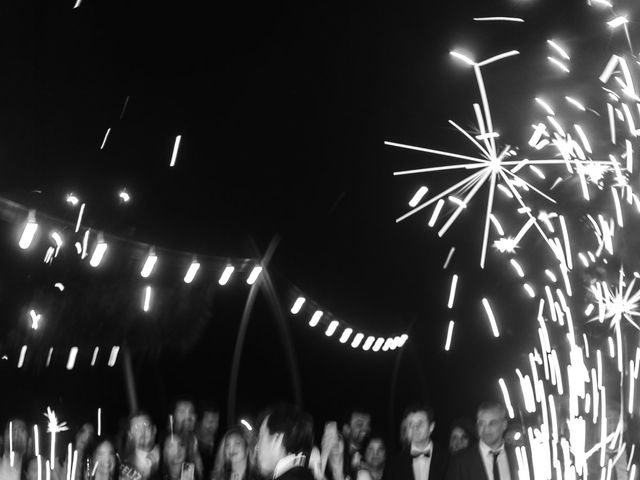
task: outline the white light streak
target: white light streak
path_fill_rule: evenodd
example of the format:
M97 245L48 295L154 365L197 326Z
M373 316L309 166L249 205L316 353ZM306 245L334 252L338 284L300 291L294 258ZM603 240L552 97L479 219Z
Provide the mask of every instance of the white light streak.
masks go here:
M510 258L510 263L520 278L524 278L525 275L523 270L520 264L513 258Z
M252 285L255 283L262 272L263 268L260 266L254 266L254 267L251 271L246 281L247 284Z
M433 227L435 224L437 220L442 208L444 204L444 200L440 199L441 200L438 200L428 223L428 227Z
M176 166L175 165L181 140L181 135L177 135L175 141L174 146L170 163L170 167Z
M364 338L364 334L360 333L357 333L353 339L352 344L351 342L351 347L355 349L356 348L358 348Z
M566 73L570 72L569 68L559 60L553 57L547 57L551 64L555 66L562 71Z
M110 367L114 367L117 361L117 359L119 351L119 346L113 346L111 350L108 362L108 366Z
M108 128L103 138L102 144L101 145L100 150L104 149L105 146L111 130L111 128ZM80 1L82 0L78 0Z
M446 339L445 346L445 351L449 351L450 349L452 338L454 327L455 322L451 319L448 326Z
M454 274L451 281L449 297L447 305L449 309L453 308L456 290L458 279L458 275Z
M252 431L253 429L252 427L247 420L243 419L241 419L240 422L248 431Z
M341 344L342 343L346 343L349 339L352 333L353 333L353 329L349 328L346 328L343 332L339 340Z
M97 243L94 249L93 255L90 260L90 265L95 268L99 266L103 259L108 247L101 235L99 234Z
M218 282L220 286L221 285L226 285L228 282L231 276L234 271L234 267L230 265L228 265L224 270Z
M78 347L75 347L75 346L70 349L66 367L67 370L72 370L74 367L78 352Z
M28 215L28 219L21 236L19 242L19 247L24 250L28 249L31 245L38 227L38 225L35 220L35 211L30 211Z
M39 327L39 323L42 317L42 315L37 313L37 312L33 309L29 311L29 313L31 320L31 328L36 331Z
M499 378L499 385L503 395L505 406L506 407L508 412L509 418L514 419L515 415L507 388L506 384L503 378Z
M559 53L562 58L568 61L570 58L566 51L561 47L554 41L549 39L548 41L547 39L547 44L551 46L557 53Z
M472 19L475 21L500 21L511 22L524 23L524 20L522 18L514 17L494 16L496 17L476 17Z
M152 294L152 290L151 286L146 286L144 292L143 307L143 311L147 313L150 309L151 298Z
M406 334L402 334L399 339L398 343L398 347L403 347L406 342L408 339L408 335Z
M158 259L156 255L154 250L152 249L149 253L141 271L140 274L143 278L148 278L152 273Z
M92 367L94 367L96 363L99 351L99 347L95 346L90 365Z
M27 350L27 345L23 345L21 348L18 361L17 368L22 368L22 367L24 364L25 359Z
M607 24L610 28L614 29L622 25L624 25L628 23L628 19L624 16L619 16L607 22Z
M363 346L363 350L366 351L368 351L371 347L373 344L375 340L375 337L371 336L369 336L366 340Z
M325 332L325 335L329 337L333 335L340 323L336 320L332 320L329 324Z
M299 313L306 300L305 297L299 296L295 301L292 307L291 308L290 312L295 315L295 314ZM318 313L317 311L316 314Z
M534 290L530 284L526 283L523 286L523 287L530 298L535 298L536 295Z
M499 337L499 333L495 318L489 303L487 299L483 297L482 302L494 336L495 338Z
M416 192L409 202L409 206L413 208L417 206L423 198L428 192L428 188L425 186L421 186Z
M385 340L385 339L381 337L376 340L374 345L373 345L372 349L374 352L378 352L381 348Z
M317 310L313 315L310 321L309 322L309 326L313 327L317 326L322 316L323 316L323 312L319 310ZM298 309L298 311L302 307L302 303ZM293 312L293 308L291 313L297 313L297 312ZM304 302L305 301L301 302L304 303ZM294 306L295 308L295 303Z
M445 270L447 269L453 255L455 251L455 247L451 247L451 248L446 258L443 268Z
M183 279L184 283L189 284L195 279L195 277L201 266L199 262L195 260L193 260L188 269ZM226 281L220 284L223 285L227 282Z
M86 203L83 203L80 207L77 220L76 222L75 233L78 233L81 225Z

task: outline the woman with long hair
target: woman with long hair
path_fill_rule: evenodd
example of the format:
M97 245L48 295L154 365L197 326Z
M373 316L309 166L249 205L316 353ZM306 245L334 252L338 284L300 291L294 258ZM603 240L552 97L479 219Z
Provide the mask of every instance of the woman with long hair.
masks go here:
M243 429L239 427L234 427L227 431L224 435L220 443L217 454L212 476L212 480L254 480L258 478L254 470L252 450L250 443Z

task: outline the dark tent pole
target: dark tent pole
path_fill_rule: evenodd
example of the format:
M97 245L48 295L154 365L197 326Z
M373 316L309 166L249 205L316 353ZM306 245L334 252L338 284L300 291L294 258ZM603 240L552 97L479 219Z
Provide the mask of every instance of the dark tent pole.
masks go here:
M236 423L236 412L237 390L240 364L246 333L253 308L260 284L267 275L266 269L272 257L279 242L279 237L275 236L272 240L262 260L261 265L263 269L262 273L258 279L251 287L243 312L236 340L229 383L227 409L227 421L229 428Z
M138 405L135 381L130 350L127 344L125 343L122 348L123 352L123 361L122 363L128 402L129 406L130 414L135 414L138 410Z

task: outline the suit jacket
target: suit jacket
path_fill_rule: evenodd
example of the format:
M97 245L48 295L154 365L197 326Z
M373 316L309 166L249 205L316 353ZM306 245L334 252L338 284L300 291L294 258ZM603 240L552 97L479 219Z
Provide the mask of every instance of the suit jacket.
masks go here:
M389 463L385 469L383 480L414 480L413 465L413 460L409 449L405 449ZM434 443L431 457L428 480L445 480L445 476L447 469L449 456L447 451L438 447Z
M466 450L454 456L447 471L446 480L489 480L484 464L482 460L479 445L475 444L470 447ZM511 480L518 480L517 466L517 462L514 449L506 448L507 457L511 476Z

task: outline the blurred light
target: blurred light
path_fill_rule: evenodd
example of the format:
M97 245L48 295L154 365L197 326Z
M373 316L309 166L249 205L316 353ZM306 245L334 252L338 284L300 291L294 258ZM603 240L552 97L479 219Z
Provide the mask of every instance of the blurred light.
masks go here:
M107 249L107 245L104 241L101 234L98 237L98 242L95 248L92 256L90 260L90 265L95 268L99 266L105 254Z
M74 367L76 359L78 352L78 347L73 346L70 350L68 359L66 367L67 370L72 370Z
M148 312L150 308L151 297L152 291L151 286L146 286L145 289L144 301L143 306L143 310L144 312Z
M255 283L262 271L262 267L260 266L255 266L252 270L249 276L246 281L248 285L252 285Z
M53 247L49 246L45 254L44 263L49 263L53 260L54 254L56 250Z
M148 278L151 274L154 268L157 261L157 257L154 249L151 249L147 258L144 264L140 274L144 278Z
M383 345L382 349L383 351L387 351L390 349L393 342L393 339L391 338L387 338Z
M176 161L180 144L181 140L181 135L177 135L175 140L170 166L171 167L175 166Z
M405 343L408 339L408 335L406 334L402 334L399 339L398 343L398 347L403 347Z
M379 337L381 338L378 338L372 348L372 349L374 352L378 352L382 346L385 340L386 339Z
M61 235L56 231L55 231L51 233L51 236L55 243L58 249L63 245L63 241Z
M486 298L482 298L482 303L485 309L494 337L499 337L499 333L495 318L488 301Z
M79 200L77 196L74 195L76 194L70 193L69 193L66 198L66 202L73 206L76 206L79 202Z
M131 198L127 191L123 189L119 194L119 198L121 199L123 203L127 203L129 202Z
M91 361L91 367L95 366L95 365L99 351L99 347L95 346Z
M409 206L413 208L417 206L422 199L428 192L428 188L425 186L421 186L416 192L409 202Z
M61 282L58 282L54 284L54 287L59 289L60 291L64 291L65 287L64 286Z
M375 340L375 337L371 336L369 336L366 340L363 346L363 350L368 351L371 347L373 344Z
M221 285L226 285L228 282L231 276L234 271L234 267L230 265L228 265L224 270L218 282L220 286Z
M184 280L185 283L190 284L194 279L200 267L200 263L194 260L190 265L188 270L185 275Z
M628 19L627 18L623 16L619 16L607 22L610 28L614 29L618 27L627 23L628 23Z
M249 422L247 420L243 419L241 419L240 422L248 431L252 431L253 429Z
M339 340L341 344L342 343L346 343L350 337L353 331L351 328L346 328L343 332Z
M299 313L302 307L306 300L304 297L300 296L295 301L290 311L291 311L292 314L296 314Z
M336 330L339 325L339 322L336 320L332 320L334 321L331 321L327 328L325 332L325 335L330 337L331 336L335 333Z
M119 347L117 346L113 346L110 355L108 362L108 366L111 367L115 366L117 359L119 351Z
M75 233L77 233L79 231L83 216L86 203L83 203L80 208L77 220L75 229Z
M364 338L364 334L360 333L357 333L354 338L351 344L351 347L354 348L358 348Z
M28 249L32 243L33 239L39 225L35 221L35 211L30 211L28 215L28 219L20 239L19 242L19 247L24 250Z
M319 310L317 310L313 315L309 323L310 326L313 327L317 326L323 314L323 312Z
M446 340L445 345L445 351L449 351L450 349L455 322L452 319L449 323L448 327Z
M33 330L37 330L39 327L39 321L41 320L42 316L43 315L36 313L33 309L29 311L29 314L32 322L31 327Z
M54 350L53 347L50 347L47 357L46 363L46 367L49 367L52 357L53 351Z
M456 289L458 279L458 275L454 274L452 278L451 283L449 297L447 306L450 310L453 307Z
M111 128L108 128L103 138L103 141L100 148L101 150L105 147L108 137L110 133ZM82 0L78 0L78 5L79 3Z
M27 350L27 345L23 345L21 349L17 366L17 368L22 368L22 367L24 364L26 354Z

